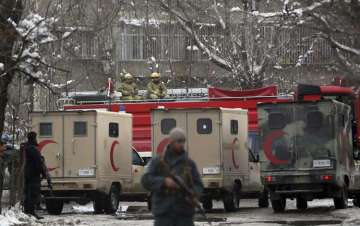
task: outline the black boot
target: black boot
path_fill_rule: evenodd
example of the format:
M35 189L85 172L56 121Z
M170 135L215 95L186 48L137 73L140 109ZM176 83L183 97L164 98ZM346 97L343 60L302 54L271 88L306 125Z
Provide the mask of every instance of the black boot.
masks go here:
M35 213L31 214L38 220L44 219L44 217L40 216Z

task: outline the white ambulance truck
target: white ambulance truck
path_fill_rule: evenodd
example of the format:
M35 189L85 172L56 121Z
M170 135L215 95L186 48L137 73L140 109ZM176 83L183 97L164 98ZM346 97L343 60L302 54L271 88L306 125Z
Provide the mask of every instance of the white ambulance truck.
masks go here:
M153 154L156 155L164 151L168 143L168 134L172 128L177 127L184 129L187 134L186 148L189 152L189 156L195 161L201 174L205 189L204 195L202 200L204 209L208 210L212 208L212 200L217 199L223 200L225 210L232 211L239 205L240 198L259 198L259 207L268 207L268 198L260 179L260 166L257 157L249 150L247 142L248 136L248 117L247 110L239 109L213 108L200 108L198 109L156 109L152 111L152 146Z
M52 179L53 189L52 193L46 186L46 181L44 181L41 192L45 196L45 200L47 209L50 214L61 214L64 202L72 201L76 201L80 203L85 203L89 201L94 201L94 208L96 213L104 212L110 214L116 212L119 202L120 194L128 192L131 188L132 184L132 115L124 113L117 113L102 111L63 111L59 112L37 112L31 113L32 123L32 130L38 133L39 150L44 157Z

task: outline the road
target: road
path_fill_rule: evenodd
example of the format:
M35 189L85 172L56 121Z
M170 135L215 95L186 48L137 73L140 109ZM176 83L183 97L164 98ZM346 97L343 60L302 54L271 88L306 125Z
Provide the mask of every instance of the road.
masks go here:
M327 199L309 202L309 209L302 211L296 210L294 201L288 200L286 212L274 214L271 208L263 209L257 208L256 200L242 200L240 207L235 213L225 213L222 209L221 203L216 202L214 206L214 210L208 213L208 217L214 226L249 225L253 226L284 225L296 226L329 225L360 225L360 209L352 206L350 201L350 208L343 210L335 210L332 201ZM85 206L71 205L67 205L62 216L53 216L45 215L45 219L40 221L41 225L68 225L99 226L149 226L153 224L153 220L151 215L147 210L145 203L122 203L117 214L113 216L103 215L93 215L91 203ZM195 215L196 226L205 226L209 225L201 216Z

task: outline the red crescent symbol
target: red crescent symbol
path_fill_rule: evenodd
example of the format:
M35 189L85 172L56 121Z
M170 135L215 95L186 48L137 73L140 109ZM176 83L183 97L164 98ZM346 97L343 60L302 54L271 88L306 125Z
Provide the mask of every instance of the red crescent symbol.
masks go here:
M165 149L166 146L170 143L170 139L168 138L164 138L159 144L156 151L157 154L161 154Z
M289 162L289 160L283 160L279 159L273 155L272 151L272 147L274 139L281 137L288 134L280 130L276 130L269 134L266 138L263 145L264 151L265 156L274 164L285 164Z
M233 167L234 165L235 169L238 169L239 168L239 164L236 163L235 156L235 146L236 142L240 141L237 139L239 138L234 138L232 145L232 157Z
M41 153L42 152L44 147L48 144L54 144L58 143L52 140L45 140L41 141L38 145L38 149Z
M51 144L56 144L58 143L52 140L45 140L41 141L38 145L38 149L40 153L41 153L46 145ZM55 170L56 169L60 167L48 167L48 171L50 172Z
M113 171L117 172L119 170L118 166L117 168L114 162L114 153L116 145L120 144L119 143L118 141L114 141L112 144L110 154L110 160L111 166L113 170Z

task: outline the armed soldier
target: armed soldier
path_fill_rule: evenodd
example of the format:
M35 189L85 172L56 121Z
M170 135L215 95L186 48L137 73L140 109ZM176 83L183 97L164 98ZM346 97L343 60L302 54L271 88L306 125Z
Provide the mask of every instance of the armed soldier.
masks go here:
M34 132L30 132L27 137L28 137L28 141L25 148L25 191L24 208L24 212L28 214L32 215L38 219L43 219L39 216L35 213L35 207L39 201L40 195L40 188L41 176L43 172L42 162L40 152L38 151L37 134Z
M195 196L200 196L203 189L203 185L195 163L188 157L188 153L185 151L184 146L186 139L184 131L178 128L176 128L171 131L169 136L170 142L165 152L151 161L148 169L142 178L142 183L145 188L153 193L152 205L152 211L155 217L155 226L194 226L193 217L195 212L195 208L187 192L183 189L184 185L190 189ZM179 180L183 181L183 184L178 184Z
M122 95L121 99L124 100L140 100L141 98L142 97L138 96L138 89L136 84L134 81L133 77L130 73L126 73L124 77L124 81L121 83L119 88L118 91L122 93Z
M148 83L147 88L147 95L149 99L162 99L166 97L167 95L167 89L164 83L160 79L160 74L155 72L150 75L151 81Z

